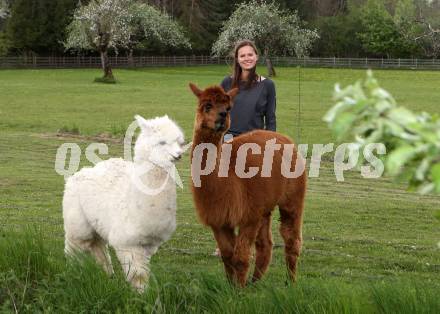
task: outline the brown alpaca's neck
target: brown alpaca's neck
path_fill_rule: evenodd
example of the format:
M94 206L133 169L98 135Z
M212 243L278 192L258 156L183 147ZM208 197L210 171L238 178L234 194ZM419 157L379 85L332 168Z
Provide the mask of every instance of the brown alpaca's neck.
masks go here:
M224 185L228 178L223 177L219 177L218 173L222 146L223 140L222 142L223 134L219 133L213 133L212 130L201 128L196 128L194 131L193 142L191 152L191 161L194 157L194 151L197 146L203 144L213 144L216 148L216 152L215 167L213 171L209 174L205 175L201 177L202 184L201 189L207 192L216 190L218 191L220 185L224 190ZM208 155L205 149L201 163L201 168L205 169L207 161Z
M213 133L212 130L203 128L204 127L199 127L194 130L193 143L193 148L199 144L204 143L209 143L213 144L219 148L221 147L223 135L222 133Z

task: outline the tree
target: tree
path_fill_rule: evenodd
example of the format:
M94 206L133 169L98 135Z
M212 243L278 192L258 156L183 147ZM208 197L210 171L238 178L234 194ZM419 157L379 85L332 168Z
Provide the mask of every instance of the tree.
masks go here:
M6 55L9 49L10 45L5 33L3 30L3 26L5 21L9 14L9 8L8 3L4 0L0 0L0 56Z
M221 26L223 21L230 15L229 8L229 3L225 1L211 0L181 0L177 8L174 9L177 19L188 29L193 44L193 48L195 51L202 52L208 51L216 39L218 31Z
M81 5L76 9L72 23L67 27L68 37L65 43L65 48L95 50L100 53L103 72L105 80L113 81L114 79L108 56L109 49L130 48L138 43L140 37L147 39L154 39L163 44L175 47L181 46L190 48L190 44L184 35L178 24L173 21L170 17L151 6L137 1L129 0L93 0L87 5Z
M238 40L248 39L254 41L259 49L263 52L269 76L275 76L276 74L270 58L275 54L305 56L308 52L314 40L318 38L317 31L302 28L301 22L296 12L292 12L281 10L277 4L254 0L249 2L239 4L229 19L224 23L220 34L217 40L212 47L212 55L217 56L227 54Z
M6 35L11 44L11 49L28 54L51 52L52 54L63 51L63 47L61 43L64 39L64 30L67 24L70 22L71 16L77 0L15 0L11 2L10 11L10 16L7 21L5 29Z
M385 162L385 171L392 176L399 176L409 184L409 188L423 194L432 192L440 193L440 117L423 112L416 114L405 108L397 105L394 99L388 92L381 88L369 70L366 80L342 89L337 85L335 89L335 99L337 103L328 111L324 118L335 135L338 141L354 139L359 148L363 148L367 145L373 143L382 143L386 149L386 155L382 155Z
M363 31L358 33L358 35L366 51L378 56L384 56L388 57L395 56L396 48L399 42L400 36L396 28L391 15L387 11L383 2L379 0L369 0L364 6L361 15L361 20Z
M335 16L342 12L344 12L347 8L347 0L312 0L313 7L319 16Z
M146 1L155 6L162 11L168 13L187 29L192 43L192 48L194 53L205 53L210 51L211 47L217 36L218 31L222 23L232 12L235 5L236 0L150 0Z
M400 0L396 3L395 12L393 18L394 22L397 26L403 32L409 34L416 33L413 22L416 20L416 8L415 4L413 0Z
M8 15L9 14L9 10L8 3L7 4L6 0L0 0L0 20L5 19Z
M362 44L360 40L356 35L360 30L360 20L358 12L350 12L347 14L343 14L335 16L322 17L318 17L313 25L319 30L320 39L313 45L312 55L328 57L354 57L364 56L364 52Z
M401 57L416 56L420 49L413 39L420 28L414 19L416 10L413 0L398 0L394 8L394 15L391 15L385 6L384 2L380 0L368 0L361 9L361 30L357 35L361 40L366 51L376 56L397 57Z
M438 58L440 55L440 26L433 27L431 23L421 19L421 22L423 29L421 34L415 38L415 42L419 43L426 56L434 58Z
M406 44L406 49L414 55L417 54L420 49L417 43L416 38L418 37L422 30L420 23L417 23L417 9L415 4L413 0L399 0L396 5L395 12L393 18L394 23L396 26L397 30L402 37L402 41Z
M436 58L440 56L440 1L418 1L418 6L419 14L415 19L415 23L419 26L420 30L414 40L420 47L424 51L425 56L429 57Z
M391 6L387 9L395 15L390 14L382 1L378 0L369 0L362 8L361 18L362 30L357 33L361 40L366 51L377 56L398 57L413 57L423 53L424 56L435 57L440 55L440 23L438 22L440 17L440 9L437 7L440 2L429 1L405 0L397 0L394 7Z

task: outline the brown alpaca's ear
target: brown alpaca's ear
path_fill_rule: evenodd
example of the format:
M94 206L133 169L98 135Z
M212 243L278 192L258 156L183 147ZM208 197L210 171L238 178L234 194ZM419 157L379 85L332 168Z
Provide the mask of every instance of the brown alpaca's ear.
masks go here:
M192 91L196 97L201 97L199 96L203 93L202 92L195 84L191 83L189 83L189 86Z
M238 93L239 89L238 88L234 88L227 92L227 93L231 98L232 101Z

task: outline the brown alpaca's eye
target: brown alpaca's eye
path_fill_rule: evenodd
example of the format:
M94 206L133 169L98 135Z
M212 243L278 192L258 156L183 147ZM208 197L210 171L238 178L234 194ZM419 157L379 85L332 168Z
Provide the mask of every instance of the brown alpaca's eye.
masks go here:
M205 112L209 112L212 108L213 107L211 103L206 103L205 106Z
M226 110L228 113L231 109L231 107L227 107Z

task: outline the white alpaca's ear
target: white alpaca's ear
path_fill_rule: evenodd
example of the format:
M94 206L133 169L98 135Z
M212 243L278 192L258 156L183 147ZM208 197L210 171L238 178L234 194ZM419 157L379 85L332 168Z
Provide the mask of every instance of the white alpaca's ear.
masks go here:
M149 122L141 116L139 115L135 115L134 119L135 118L139 126L142 130L150 130L151 127Z

